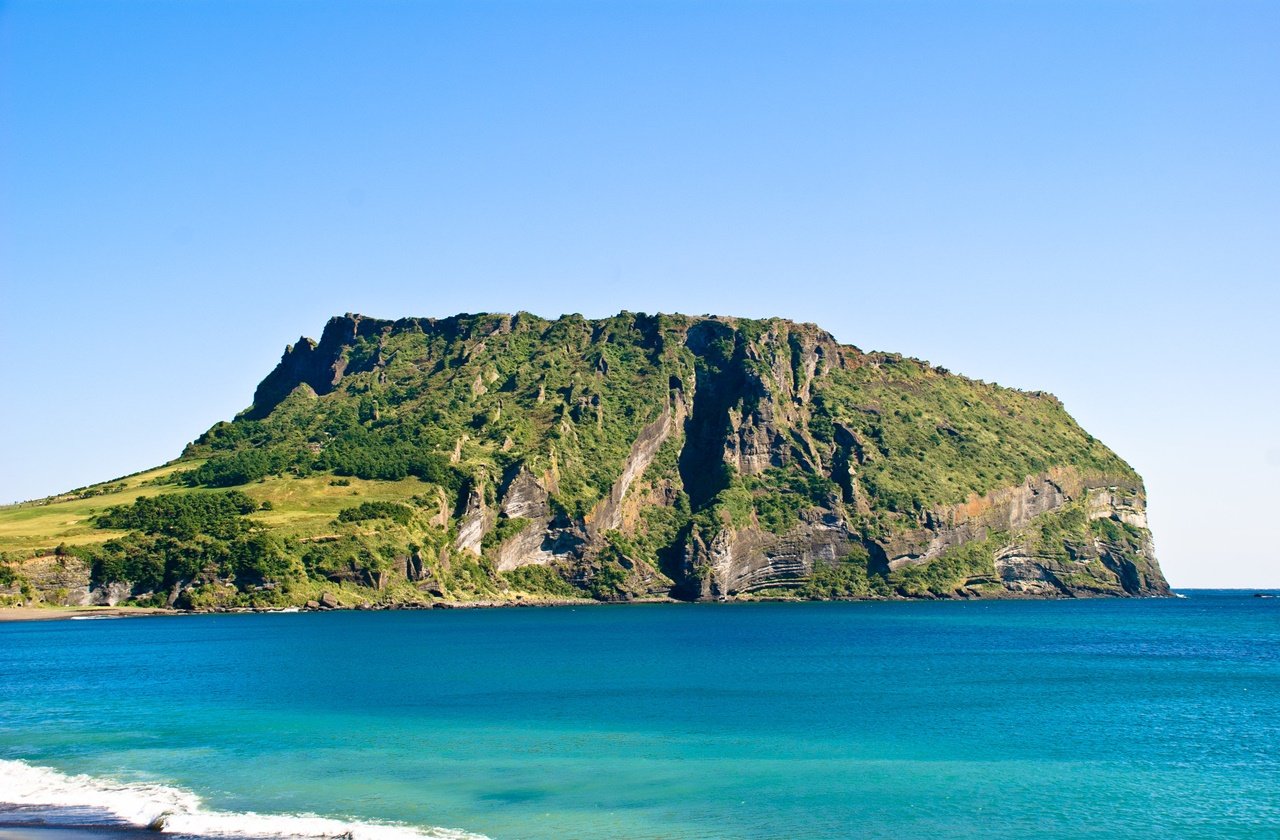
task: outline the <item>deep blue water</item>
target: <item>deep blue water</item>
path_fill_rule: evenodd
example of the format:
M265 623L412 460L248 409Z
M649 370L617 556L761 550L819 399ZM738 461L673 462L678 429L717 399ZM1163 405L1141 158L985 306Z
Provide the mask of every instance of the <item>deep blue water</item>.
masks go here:
M1187 599L1032 602L745 604L215 616L0 624L0 758L115 780L160 782L193 791L213 810L318 814L458 828L503 840L522 838L1275 838L1280 835L1280 599L1254 599L1249 593L1197 591Z

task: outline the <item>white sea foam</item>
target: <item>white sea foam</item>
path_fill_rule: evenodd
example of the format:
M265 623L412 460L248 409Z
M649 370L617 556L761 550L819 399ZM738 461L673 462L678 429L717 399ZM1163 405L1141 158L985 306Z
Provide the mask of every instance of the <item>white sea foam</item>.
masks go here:
M20 814L35 817L47 824L113 823L152 828L171 834L237 838L348 838L360 840L485 840L484 836L445 828L419 828L395 824L347 821L308 814L273 815L250 812L231 812L206 809L197 795L181 788L156 783L124 782L84 775L70 775L22 761L0 759L0 812L6 805Z

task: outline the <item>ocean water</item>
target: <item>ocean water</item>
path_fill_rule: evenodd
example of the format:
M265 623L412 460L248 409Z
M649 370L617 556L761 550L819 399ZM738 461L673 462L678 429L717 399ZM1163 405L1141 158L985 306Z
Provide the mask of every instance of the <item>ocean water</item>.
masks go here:
M1201 590L1181 600L1024 602L748 604L211 616L0 624L0 803L0 820L150 822L164 812L171 833L279 836L562 838L896 838L1280 838L1280 600Z

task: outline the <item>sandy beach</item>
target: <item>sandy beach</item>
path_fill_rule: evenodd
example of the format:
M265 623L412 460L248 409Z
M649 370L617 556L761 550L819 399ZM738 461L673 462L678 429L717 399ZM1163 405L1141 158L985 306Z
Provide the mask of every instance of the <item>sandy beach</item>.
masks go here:
M129 607L86 607L10 607L0 608L0 622L59 620L57 619L114 618L163 615L174 615L175 611L157 608Z

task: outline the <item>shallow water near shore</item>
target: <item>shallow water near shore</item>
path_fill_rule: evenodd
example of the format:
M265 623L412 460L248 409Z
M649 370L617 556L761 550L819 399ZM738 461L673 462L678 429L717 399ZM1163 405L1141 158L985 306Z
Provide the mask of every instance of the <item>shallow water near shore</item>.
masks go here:
M454 830L496 838L803 838L1102 837L1274 838L1280 826L1280 601L1246 593L1198 591L1186 599L1128 601L643 605L597 608L196 616L179 620L13 623L0 628L0 801L26 803L1 819L145 824L167 810L171 833L256 836L352 833L354 837L459 836Z

